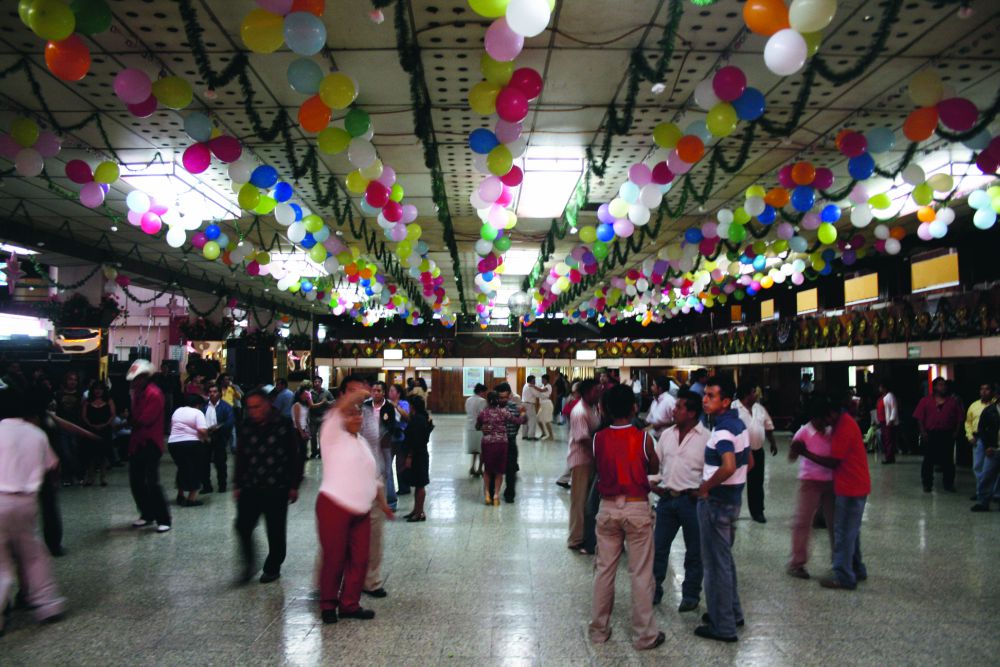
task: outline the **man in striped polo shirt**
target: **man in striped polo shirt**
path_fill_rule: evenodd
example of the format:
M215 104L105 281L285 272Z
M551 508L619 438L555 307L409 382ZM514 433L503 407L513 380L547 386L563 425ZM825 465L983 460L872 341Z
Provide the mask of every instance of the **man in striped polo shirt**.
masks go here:
M698 515L704 576L704 589L708 611L703 617L704 624L694 630L699 637L728 642L737 642L736 628L744 624L743 613L738 596L736 571L731 549L735 536L736 522L740 514L742 493L746 480L750 450L747 428L731 405L735 392L735 385L730 378L716 376L708 379L703 396L703 410L710 420L712 431L706 446L702 483L697 492L699 498Z

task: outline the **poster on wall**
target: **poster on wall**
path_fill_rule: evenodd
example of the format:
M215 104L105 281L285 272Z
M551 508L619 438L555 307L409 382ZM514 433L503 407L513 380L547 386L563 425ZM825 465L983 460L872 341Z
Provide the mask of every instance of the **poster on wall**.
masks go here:
M485 384L485 367L463 367L463 396L473 396L476 384Z

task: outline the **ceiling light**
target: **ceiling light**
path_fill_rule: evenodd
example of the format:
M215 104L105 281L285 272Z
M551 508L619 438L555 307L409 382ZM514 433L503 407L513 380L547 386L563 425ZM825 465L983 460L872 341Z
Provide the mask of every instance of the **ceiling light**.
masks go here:
M32 250L15 245L3 243L0 243L0 251L22 255L35 255L40 254L36 251Z
M511 250L506 253L504 257L504 276L524 276L529 275L534 268L538 260L539 254L539 249L531 250Z
M520 187L516 212L519 217L548 219L561 217L584 171L584 160L581 149L573 147L543 146L541 147L529 147L522 164L524 177Z

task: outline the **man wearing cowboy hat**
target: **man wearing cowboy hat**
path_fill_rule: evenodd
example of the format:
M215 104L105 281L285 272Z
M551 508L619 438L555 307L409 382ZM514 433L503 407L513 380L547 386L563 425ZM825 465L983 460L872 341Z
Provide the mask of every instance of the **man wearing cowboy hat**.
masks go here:
M142 528L157 523L157 532L164 533L171 529L171 517L159 479L159 464L163 453L164 415L164 397L162 391L150 380L155 370L150 361L141 359L133 362L126 375L126 380L131 382L131 416L133 428L129 444L129 475L132 494L140 513L140 518L132 523L133 528Z

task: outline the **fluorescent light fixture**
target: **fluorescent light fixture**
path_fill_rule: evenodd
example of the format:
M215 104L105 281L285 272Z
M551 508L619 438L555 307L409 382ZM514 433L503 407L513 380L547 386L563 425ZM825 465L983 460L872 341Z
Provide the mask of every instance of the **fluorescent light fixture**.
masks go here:
M504 276L525 276L530 274L538 260L539 254L539 249L532 250L510 250L504 256ZM508 299L511 293L518 290L513 290L506 295ZM504 291L502 287L497 296ZM506 299L503 299L503 303L506 303Z
M596 350L578 350L576 353L576 361L596 361L597 357L597 353Z
M6 243L0 243L0 251L28 256L29 255L35 255L40 254L36 251Z
M405 367L401 366L388 366L383 368L386 371L405 371Z
M414 368L417 371L431 371L433 367L425 366L419 366Z
M403 360L403 349L385 349L383 352L383 360Z
M576 147L561 147L539 146L529 147L522 164L524 176L519 192L516 212L519 217L547 219L561 216L584 171L585 161L580 149Z

